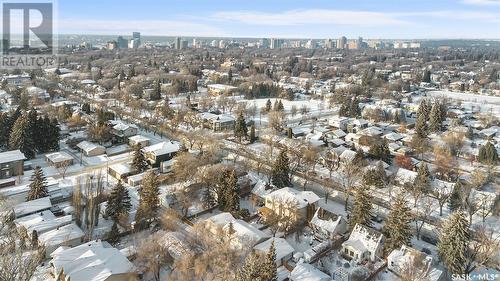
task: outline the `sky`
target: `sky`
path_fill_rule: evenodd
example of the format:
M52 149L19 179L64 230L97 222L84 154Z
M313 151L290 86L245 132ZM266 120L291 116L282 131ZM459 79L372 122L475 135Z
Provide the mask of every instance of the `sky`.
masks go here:
M343 36L350 38L399 39L500 39L500 0L306 0L138 0L134 1L128 0L58 0L58 31L62 34L85 34L130 35L132 31L138 31L145 35L219 37L242 37L317 38L336 38Z

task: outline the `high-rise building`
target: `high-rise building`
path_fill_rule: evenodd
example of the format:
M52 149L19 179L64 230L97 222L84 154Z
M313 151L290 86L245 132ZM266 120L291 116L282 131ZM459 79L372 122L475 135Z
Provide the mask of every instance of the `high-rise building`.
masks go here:
M140 39L130 39L128 46L128 48L133 49L137 49L139 47Z
M181 37L176 37L174 43L174 48L178 50L182 49L181 48Z
M283 44L283 40L282 39L272 38L271 37L271 41L270 48L273 49L277 49L281 48Z
M267 38L263 38L259 40L259 47L262 48L269 48L269 40Z
M136 40L137 47L140 46L141 42L141 37L140 32L133 32L132 35L132 40L133 38L135 42Z
M121 49L126 49L128 47L128 43L126 39L121 36L118 36L117 41L117 47Z
M182 40L180 46L181 49L185 49L188 48L188 41L186 40Z
M324 47L327 49L334 49L336 44L335 45L335 41L331 39L326 39L325 42Z
M345 49L347 46L347 38L344 36L343 36L338 39L338 41L337 48L341 49Z

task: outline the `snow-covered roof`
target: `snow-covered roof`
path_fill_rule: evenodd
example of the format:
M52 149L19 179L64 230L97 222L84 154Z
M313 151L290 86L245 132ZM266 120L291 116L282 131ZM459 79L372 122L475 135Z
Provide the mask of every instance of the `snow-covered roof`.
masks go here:
M386 139L393 141L397 141L403 139L404 137L403 135L396 133L393 132L389 133L383 136Z
M116 172L116 173L120 175L124 175L130 173L131 171L132 170L130 165L126 163L118 163L109 166L109 169Z
M83 231L76 224L72 223L67 225L66 225L39 235L39 241L47 246L56 246L61 244L67 241L69 241L83 237L84 235Z
M103 146L86 141L83 141L79 143L78 142L77 147L84 151L88 152L99 148L103 150L105 149Z
M411 171L403 168L399 168L396 173L395 177L395 181L399 182L401 184L407 183L411 183L414 181L418 174L417 172Z
M7 163L9 162L22 160L26 159L25 155L19 150L14 150L10 151L2 152L0 154L0 164Z
M348 149L346 149L339 155L340 159L342 159L344 161L353 161L356 155L356 152L352 150Z
M14 206L13 210L16 217L17 218L30 214L41 211L50 209L52 206L49 195L48 197L44 197L37 199L25 202L23 202L15 206Z
M356 249L357 249L361 252L370 251L368 252L374 253L382 242L383 237L382 233L370 228L360 224L356 224L348 240L343 243L343 245L347 245L351 246Z
M137 135L129 137L129 141L132 141L136 143L142 143L140 142L151 141L149 140L151 139L144 136L140 135Z
M267 253L268 252L272 242L274 241L274 244L276 256L276 260L281 260L281 259L290 255L294 253L294 249L285 239L276 237L273 237L259 244L254 247L255 250L263 253Z
M301 209L305 207L309 204L313 204L321 199L312 191L299 191L295 189L289 187L285 187L272 192L264 197L268 199L279 202L292 202L296 203L298 208Z
M426 276L428 281L436 281L440 280L443 273L443 271L437 268L432 266L433 260L432 256L424 254L424 253L404 245L399 249L395 249L389 254L387 258L388 264L388 269L397 274L401 274L404 268L413 266L413 260L419 255L425 255L423 262L429 266L428 275Z
M55 272L59 272L62 268L65 275L75 281L102 281L106 280L112 275L133 272L134 268L133 264L117 249L110 246L106 243L99 241L91 241L73 248L58 250L52 254L53 258L51 262L54 266Z
M70 215L65 216L61 217L56 217L50 210L45 211L29 215L15 220L14 223L19 226L23 226L27 231L30 236L34 229L40 234L64 225L70 224L72 220L72 216Z
M58 163L72 160L74 158L67 153L68 152L62 151L58 151L60 152L49 153L51 154L46 154L46 158L52 162L53 163Z
M291 273L290 272L289 279L292 281L328 281L332 279L326 274L321 271L312 265L308 263L300 263L295 266L295 267Z
M152 153L158 156L158 155L162 155L177 152L180 150L180 145L178 142L170 141L164 141L166 142L161 142L150 146L144 147L143 150L146 153Z
M255 227L244 221L240 219L235 219L229 212L224 212L213 216L206 220L209 221L217 225L222 227L222 229L227 230L231 222L236 234L242 245L245 245L259 243L270 236Z
M341 222L342 218L340 215L337 215L330 212L321 208L318 208L310 222L314 227L325 230L329 233L338 233L337 228ZM322 218L321 219L320 212L326 212L328 213L328 217Z

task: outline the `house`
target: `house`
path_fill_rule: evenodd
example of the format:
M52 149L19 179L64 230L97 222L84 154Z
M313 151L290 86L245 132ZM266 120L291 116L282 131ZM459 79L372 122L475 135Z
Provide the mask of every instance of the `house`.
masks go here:
M383 234L375 230L360 224L356 224L348 240L342 244L341 254L348 259L353 260L359 263L368 260L375 262L382 254L383 242L384 238Z
M387 141L393 143L401 140L405 137L403 135L393 132L392 132L383 136L383 138L387 140Z
M24 227L30 237L35 230L38 235L57 228L61 226L67 225L72 222L72 216L68 215L60 217L56 217L50 210L46 211L43 211L19 218L13 221L17 227Z
M349 163L353 161L355 159L356 155L356 151L351 150L349 149L345 149L339 156L339 158L342 163Z
M19 218L43 211L48 211L51 209L52 205L49 196L45 197L20 203L14 206L13 210L15 218Z
M235 235L236 239L232 239L230 243L235 249L240 249L246 246L253 246L267 240L270 236L255 227L244 221L240 219L235 219L229 212L225 212L212 216L205 221L208 230L217 236L219 229L223 232L227 234L231 225L234 231L233 235Z
M230 85L218 84L210 84L212 85L207 85L208 94L209 92L211 95L218 96L222 94L228 95L234 93L237 89L238 88Z
M403 245L400 249L396 249L391 252L387 258L387 268L396 275L401 276L405 269L410 268L414 266L415 259L422 259L422 265L421 269L424 270L425 268L426 276L426 280L431 281L445 281L445 275L442 270L435 267L433 257L410 247Z
M83 155L87 157L89 157L101 155L105 153L105 147L104 147L100 145L96 144L87 141L83 141L79 143L78 142L77 146L80 150Z
M272 192L264 197L265 199L265 208L266 208L280 215L290 216L288 215L298 216L297 220L310 220L314 214L317 204L320 199L313 191L299 191L289 187L285 187Z
M377 127L369 127L367 128L362 130L358 132L358 135L360 135L358 142L358 143L362 145L369 146L379 141L380 137L382 134L382 130Z
M201 121L202 122L204 127L209 128L216 132L222 131L233 130L235 125L235 120L233 116L227 115L222 114L220 115L215 114L206 112L202 113L198 113L198 117Z
M150 139L144 136L140 135L137 135L129 137L129 145L132 147L136 147L134 146L138 145L142 148L148 146L150 143Z
M70 223L72 224L65 225L41 234L38 238L40 244L45 245L46 249L46 253L47 257L57 249L58 247L63 246L72 247L80 245L82 243L82 239L85 235L83 231L74 223Z
M328 281L332 280L329 275L321 271L312 265L308 263L300 263L295 266L295 267L291 273L290 272L289 279L291 281Z
M329 125L335 128L339 129L343 131L347 130L347 126L349 122L349 118L345 117L335 116L329 119Z
M73 164L74 158L66 152L64 151L60 151L58 152L50 153L45 155L46 161L49 165L58 168L66 166L69 166Z
M139 280L135 272L133 264L117 249L113 247L106 242L98 241L91 241L89 242L72 248L62 247L58 248L51 256L50 266L51 274L55 277L59 277L62 271L65 277L56 280L89 281L117 281L121 280L134 281Z
M283 238L273 237L253 247L255 251L264 255L268 253L270 247L272 242L274 242L275 252L276 266L278 267L284 265L287 261L291 259L294 253L294 248Z
M116 179L118 180L122 180L134 173L133 172L133 170L129 164L125 163L118 163L116 164L110 165L108 168L108 174L112 176Z
M11 150L13 151L0 152L0 179L6 179L15 176L23 175L23 171L24 161L26 158L24 154L19 150Z
M11 75L7 76L4 78L6 82L10 85L19 86L26 85L31 83L31 79L30 75L26 74L21 74L23 75Z
M354 119L349 122L347 126L347 131L351 133L356 133L368 127L369 122L367 120L363 119Z
M171 160L181 149L180 143L173 141L164 141L166 142L161 142L150 146L144 147L142 150L146 158L150 163L152 167L159 167L161 162Z
M111 135L112 133L115 142L125 142L129 137L137 135L138 128L134 125L130 125L119 121L114 121L116 122L112 122L113 126L111 130Z
M418 174L417 172L411 171L403 168L399 168L396 173L394 180L395 184L399 185L400 186L404 186L405 184L409 184L413 183Z
M341 235L345 234L348 228L347 221L343 217L325 209L326 208L319 207L310 222L310 226L314 231L316 236L323 237L327 239L334 239L336 235Z

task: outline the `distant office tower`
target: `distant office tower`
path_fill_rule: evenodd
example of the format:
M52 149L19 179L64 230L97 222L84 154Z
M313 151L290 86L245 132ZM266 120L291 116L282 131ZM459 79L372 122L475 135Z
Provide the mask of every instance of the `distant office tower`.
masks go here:
M337 48L341 49L345 49L347 46L347 38L344 36L343 36L338 39L338 41Z
M334 49L335 47L335 41L331 39L326 39L325 42L324 47L327 49Z
M133 49L137 49L139 46L140 39L130 39L129 41L128 48Z
M141 41L141 37L140 32L133 32L132 35L132 39L138 43L136 43L138 48L139 45L140 47Z
M182 49L181 48L181 37L176 37L174 43L174 48L178 50Z
M363 39L362 37L358 37L357 43L357 47L358 49L362 49L363 47Z
M201 48L201 41L196 38L193 38L192 44L193 48Z
M271 41L270 48L273 49L277 49L281 48L283 44L283 40L282 39L272 38Z
M182 48L180 49L184 49L188 48L188 41L186 40L182 40L181 43L180 47Z
M117 47L121 49L126 49L128 47L128 43L126 39L121 36L120 35L117 39Z
M226 48L227 45L225 41L224 40L220 40L218 43L218 47L222 49Z
M305 44L305 48L309 49L313 49L316 48L316 42L312 40L310 40Z
M269 48L269 40L267 38L264 38L260 39L259 43L259 47L262 48Z

